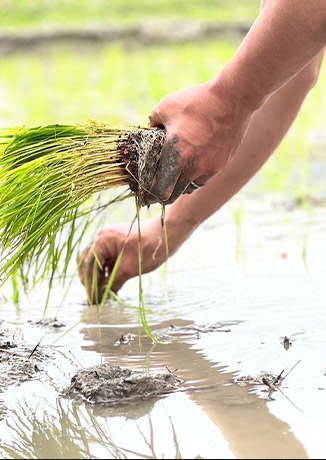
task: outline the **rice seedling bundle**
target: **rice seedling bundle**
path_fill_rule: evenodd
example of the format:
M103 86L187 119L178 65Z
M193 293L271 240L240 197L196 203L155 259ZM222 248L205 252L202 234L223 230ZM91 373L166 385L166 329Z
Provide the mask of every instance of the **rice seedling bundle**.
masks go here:
M126 184L138 197L140 204L144 204L144 194L150 186L156 171L165 135L164 130L135 127L113 127L109 125L92 122L84 126L51 125L34 128L13 128L0 130L0 286L11 276L19 273L22 278L34 282L50 273L50 279L60 270L59 276L65 276L75 244L76 221L90 211L82 207L94 193ZM67 224L71 225L67 234L61 239L62 229L67 228ZM59 260L64 261L59 270ZM79 232L79 240L83 232Z

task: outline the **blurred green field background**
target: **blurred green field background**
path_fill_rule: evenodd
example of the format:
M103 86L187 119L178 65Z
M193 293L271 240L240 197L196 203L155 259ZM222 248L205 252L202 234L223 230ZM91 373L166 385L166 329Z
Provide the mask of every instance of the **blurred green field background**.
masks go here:
M147 124L147 116L160 98L169 93L211 79L233 55L240 43L239 39L226 38L175 44L156 44L148 47L133 43L125 44L114 43L105 45L83 44L59 44L0 56L1 67L0 82L0 125L36 125L50 123L83 123L89 119L117 124ZM99 1L73 0L32 1L22 0L0 0L0 29L11 27L21 30L21 26L30 27L65 24L70 25L100 22L124 22L135 23L149 20L153 21L172 18L229 22L253 21L259 10L259 1L251 0L208 1L182 0L127 1L121 0ZM324 86L325 72L323 68L320 82L309 96L295 124L275 155L262 170L256 181L260 190L274 190L297 194L311 192L311 158L320 158L325 146L324 122L326 106Z
M167 19L165 20L177 19L197 21L221 22L226 23L235 22L252 22L259 11L259 0L147 0L1 0L0 7L0 25L7 28L20 26L29 27L43 25L77 25L93 23L114 23L135 24L148 20Z

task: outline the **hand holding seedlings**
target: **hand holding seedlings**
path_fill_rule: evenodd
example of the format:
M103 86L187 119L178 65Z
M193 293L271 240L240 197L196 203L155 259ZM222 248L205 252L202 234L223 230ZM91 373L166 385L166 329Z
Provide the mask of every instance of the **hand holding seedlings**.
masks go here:
M150 116L150 126L164 126L167 133L160 165L151 189L157 199L168 204L173 202L184 192L191 193L194 189L191 184L202 185L222 170L240 146L252 117L266 102L270 97L287 84L299 73L322 51L326 44L326 5L324 1L306 2L302 0L293 0L286 2L276 1L262 1L262 10L236 54L217 76L207 83L189 88L163 98ZM268 124L283 123L283 117L269 119ZM149 196L148 203L156 200Z
M178 199L165 213L171 255L202 222L215 212L246 184L275 150L293 122L306 96L317 81L326 39L326 1L305 2L301 0L268 1L236 54L217 76L210 81L165 97L151 113L150 126L163 126L165 138L162 157L158 162L156 177L152 178L148 187L140 184L147 203L154 201L171 203ZM35 280L49 272L51 280L60 267L59 257L67 257L61 275L65 276L75 243L73 238L79 206L96 192L117 185L128 185L135 179L134 185L139 185L132 168L133 159L127 156L131 149L121 147L125 141L130 148L130 129L114 129L106 125L91 125L86 127L54 125L16 132L7 131L0 136L0 157L2 178L0 191L1 283L20 270L25 278L33 262L38 273L33 274ZM149 225L153 230L144 232L142 265L144 273L157 267L167 256L158 254L153 262L153 257L157 244L159 223L154 220ZM124 275L114 289L119 289L124 281L138 272L138 258L127 259L127 248L133 238L131 233L119 270ZM106 248L105 236L96 245L106 257L98 265L99 270L109 269L110 260L114 260L117 254ZM60 230L69 223L72 233L64 242L58 238ZM135 264L130 268L124 267L126 263ZM197 192L188 196L195 188ZM205 187L196 189L208 182Z
M204 185L208 180L222 169L239 146L250 121L251 111L235 109L233 102L221 96L217 83L209 82L208 83L188 88L177 93L164 97L150 115L150 127L164 127L167 133L158 170L155 177L151 191L147 196L147 203L159 201L169 204L173 203L182 193L191 193Z
M90 213L90 206L80 207L97 192L126 184L137 195L139 202L143 205L143 194L153 179L165 136L165 131L147 128L123 127L115 128L109 125L91 122L87 125L52 125L30 128L0 129L0 168L1 172L0 195L0 286L10 276L20 272L23 279L28 279L32 282L49 273L51 281L55 273L62 269L61 275L65 277L71 256L76 243L76 230L80 225L80 219ZM70 224L70 234L61 239L57 238L67 224ZM59 267L59 259L65 257L65 263ZM36 269L31 273L31 263Z
M169 250L169 256L173 255L199 225L216 212L236 193L240 190L265 162L273 152L284 136L295 118L303 101L317 80L323 53L320 53L311 63L286 85L273 95L253 117L245 137L235 156L219 174L214 176L205 187L190 195L182 195L170 206L166 207L165 220ZM154 261L153 256L161 235L161 218L157 218L142 223L143 269L144 273L155 269L166 260L167 256L164 244L160 246ZM129 240L122 258L113 287L117 291L130 278L138 275L138 234L135 228L131 230ZM119 227L119 233L116 226L102 228L95 239L95 250L106 260L111 257L115 258L127 237L128 229ZM90 267L87 279L92 279L92 271ZM84 272L80 271L82 283L84 279ZM282 123L272 122L282 119Z

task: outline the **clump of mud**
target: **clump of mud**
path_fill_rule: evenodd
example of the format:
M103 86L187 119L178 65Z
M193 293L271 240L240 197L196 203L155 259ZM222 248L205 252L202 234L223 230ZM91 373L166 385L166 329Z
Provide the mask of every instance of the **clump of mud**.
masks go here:
M122 142L119 147L126 153L127 165L128 170L132 176L130 186L131 190L136 191L141 205L145 205L144 196L151 187L154 178L159 164L166 133L165 129L151 129L142 129L136 130L130 133L127 140Z
M1 338L0 343L0 393L12 385L18 385L28 380L38 377L42 367L42 363L51 356L40 347L36 348L23 343L21 343L16 337L14 341L10 331L1 331L0 334Z
M50 318L46 319L43 319L35 321L31 320L27 321L31 324L41 327L52 329L56 330L64 328L66 325L66 324L61 322L56 318Z
M120 339L118 340L114 343L114 346L119 346L128 344L129 346L131 342L135 340L136 336L136 335L129 332L129 333L125 335L121 335Z
M47 361L51 356L40 347L30 346L23 342L21 337L13 331L5 329L0 331L0 395L12 386L16 386L30 380L39 378L43 368L43 363ZM6 416L8 410L3 403L0 396L0 421Z
M271 373L265 372L261 373L255 377L253 376L246 376L238 377L234 380L238 385L243 386L251 385L255 387L255 389L260 391L264 393L268 393L267 400L271 401L275 399L272 397L273 393L280 389L280 387L285 377L282 377L283 371L277 376Z
M234 379L235 383L236 383L241 386L254 385L266 385L265 381L272 383L272 382L276 382L278 380L278 376L268 372L263 372L255 376L249 376L251 375L237 377Z
M134 372L127 368L122 368L118 366L111 366L107 364L103 364L89 368L81 369L72 377L70 385L63 392L64 396L92 403L109 403L128 399L145 398L151 396L161 396L176 390L182 382L177 376L171 373L165 373L154 375L146 375Z
M16 346L13 350L9 349L0 348L0 391L7 388L12 385L16 385L34 378L38 376L42 368L42 364L49 356L44 351L38 350L30 357L31 352L31 348L24 345L22 346Z
M0 353L4 351L5 350L7 350L18 347L16 346L18 345L14 342L10 340L1 341L0 339Z

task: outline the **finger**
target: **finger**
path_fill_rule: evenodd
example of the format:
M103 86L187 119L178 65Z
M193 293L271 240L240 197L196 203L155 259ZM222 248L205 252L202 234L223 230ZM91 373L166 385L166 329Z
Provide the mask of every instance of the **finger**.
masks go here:
M164 127L164 123L159 112L155 109L154 109L149 116L149 127Z
M113 282L110 290L111 290L116 293L120 290L124 283L125 283L126 279L123 279L121 276L117 275L114 280ZM110 275L111 273L110 270L108 276L105 276L101 283L99 287L99 292L100 300L102 300L102 298L105 292L110 279Z
M172 193L170 195L167 201L165 201L165 204L171 204L181 195L186 191L191 181L194 176L196 177L195 166L195 162L194 158L189 158L187 164L183 169L176 183Z
M78 271L79 277L82 284L84 285L84 264L87 257L88 253L90 249L89 247L85 247L77 257Z
M193 181L189 182L189 176L186 169L180 176L178 183L176 185L174 190L169 199L165 204L171 204L182 194L190 194L197 190L198 190L205 186L209 179L204 176L201 176L197 179Z
M202 188L206 185L207 181L202 181L202 179L198 178L197 180L191 181L183 193L186 194L190 194L201 189Z
M87 293L88 299L93 303L98 303L99 299L99 287L101 283L101 278L103 278L105 267L105 259L103 255L99 246L95 242L93 246L89 249L87 256L84 261L84 283Z
M212 176L204 175L200 175L202 176L199 176L195 179L192 181L194 182L201 187L205 186Z
M181 164L182 160L178 146L177 148L178 138L175 134L166 138L163 146L161 158L150 192L146 198L149 203L160 201L163 202L169 199L170 196L173 191L181 173L182 168Z
M98 278L98 283L101 292L101 287L106 285L109 279L111 273L113 269L115 262L112 260L106 260L103 269L99 269ZM90 250L90 247L86 247L78 256L78 272L81 283L85 286L85 277L86 279L85 272L86 260ZM88 290L90 288L87 286Z
M184 194L191 194L197 190L199 189L195 187L194 187L191 182L187 187L183 193Z
M105 265L101 271L100 270L100 275L98 281L98 285L99 289L98 290L99 296L101 301L111 277L112 272L114 268L116 261L117 260L110 259L105 261ZM122 286L123 282L122 281L120 286L119 282L120 274L119 269L115 275L111 288L109 289L115 292Z
M79 276L81 283L85 286L88 298L91 303L95 303L97 294L97 292L95 296L94 287L92 290L93 280L93 271L89 278L87 272L90 271L90 258L93 257L92 252L90 247L86 247L81 253L78 258L78 270ZM94 264L91 262L92 269L94 268Z
M169 198L165 203L166 204L171 204L180 196L185 192L189 185L189 180L187 179L180 179L180 177L177 183L174 188L174 189Z

